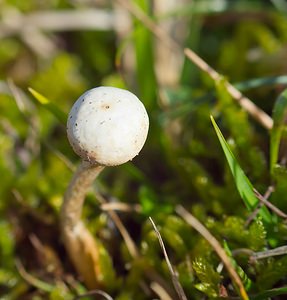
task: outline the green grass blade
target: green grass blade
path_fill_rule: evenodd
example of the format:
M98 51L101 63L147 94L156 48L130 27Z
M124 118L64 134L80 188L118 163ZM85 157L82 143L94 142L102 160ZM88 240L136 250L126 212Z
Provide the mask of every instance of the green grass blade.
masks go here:
M280 141L283 133L286 128L285 122L287 114L287 89L285 89L280 95L277 99L275 103L272 116L274 123L273 122L273 127L271 131L270 144L270 169L272 175L278 159Z
M287 286L283 286L283 287L271 289L272 290L267 290L260 293L254 296L250 296L250 299L253 300L260 300L269 299L276 296L287 294Z
M254 194L253 187L251 183L240 166L232 152L229 146L212 116L211 115L211 120L221 145L224 152L234 179L237 189L247 208L250 211L254 210L258 203L258 200ZM271 223L271 216L269 212L266 207L262 207L259 213L265 222Z
M194 109L198 109L196 104L200 105L205 103L212 102L215 94L214 91L209 92L201 96L197 97L192 97L192 102L190 97L183 98L180 94L180 89L175 96L172 97L182 100L174 104L174 108L168 112L164 112L163 115L167 115L172 118L185 115L190 113ZM286 74L281 76L256 78L245 81L234 83L232 83L236 88L243 92L248 90L257 88L270 86L275 85L287 85L287 78ZM189 83L191 78L189 74ZM183 83L188 79L184 79ZM169 97L170 99L170 94L167 94Z
M67 115L58 107L44 96L30 87L28 89L29 91L34 97L37 101L37 103L39 103L43 106L55 116L61 123L66 124L67 119Z
M134 31L133 36L135 49L136 59L136 63L137 77L139 89L139 94L140 98L144 103L148 110L155 106L156 104L155 100L156 96L157 86L155 72L154 68L155 64L154 62L153 45L152 35L150 31L138 20L134 20ZM135 0L136 5L139 7L144 14L148 15L150 9L149 5L149 1L143 0Z
M256 78L241 82L236 83L232 84L241 91L245 91L251 89L258 88L258 87L274 85L283 84L287 84L287 76L285 75L281 75L283 76L276 76L268 77Z
M252 281L241 267L234 258L231 251L229 246L226 240L223 240L223 247L233 266L240 278L247 292L251 287L252 285Z

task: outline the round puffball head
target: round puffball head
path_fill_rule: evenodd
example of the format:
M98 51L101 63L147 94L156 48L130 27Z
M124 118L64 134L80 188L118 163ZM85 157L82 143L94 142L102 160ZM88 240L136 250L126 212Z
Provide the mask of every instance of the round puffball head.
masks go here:
M92 163L108 166L113 166L122 164L134 158L139 153L143 146L147 137L149 125L149 119L145 108L141 101L133 94L127 90L111 87L98 87L87 91L75 102L68 116L67 129L67 133L69 141L75 152L83 159Z

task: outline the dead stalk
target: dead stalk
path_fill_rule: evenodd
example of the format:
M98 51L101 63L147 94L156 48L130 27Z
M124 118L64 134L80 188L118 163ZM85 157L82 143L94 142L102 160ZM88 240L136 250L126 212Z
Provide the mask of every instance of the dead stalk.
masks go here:
M154 222L150 216L149 219L156 233L162 250L166 261L167 263L168 268L171 275L173 284L176 291L178 295L179 299L183 300L187 300L187 298L183 289L179 281L178 274L173 268L170 261L167 253L165 247L164 243L161 237L161 235Z
M173 39L158 25L148 16L135 4L128 0L116 0L124 7L133 15L139 20L160 40L168 47L172 49L177 49L180 47L174 39ZM226 81L226 89L234 99L238 101L242 108L247 111L250 115L264 127L269 130L273 127L273 121L271 117L253 103L250 99L245 96L237 89L233 85ZM220 80L222 76L210 66L192 50L188 48L184 50L184 55L200 69L205 72L215 81Z
M239 276L236 272L230 260L218 241L205 227L202 223L191 214L183 207L181 205L177 205L179 206L176 206L176 210L177 214L181 216L184 220L204 237L210 244L216 252L224 264L231 277L234 284L238 287L239 293L242 299L244 300L248 300L249 298L246 292L242 282Z

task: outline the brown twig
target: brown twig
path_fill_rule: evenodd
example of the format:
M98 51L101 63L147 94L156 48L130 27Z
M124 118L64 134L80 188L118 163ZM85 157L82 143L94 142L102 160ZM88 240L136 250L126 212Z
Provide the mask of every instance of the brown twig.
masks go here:
M236 272L231 262L231 261L218 241L205 227L202 223L191 214L183 207L181 205L177 205L175 211L176 209L177 214L181 216L184 220L204 237L210 244L216 252L224 264L232 279L235 285L238 287L240 296L244 300L248 300L249 298L246 292L243 284L240 278Z
M276 214L280 217L286 219L287 219L287 214L286 214L274 205L271 203L255 189L254 190L255 196L257 197L259 201L265 205Z
M232 250L232 256L237 256L243 254L248 256L252 256L255 252L253 250L246 248L240 248Z
M130 254L134 259L139 257L139 252L136 246L136 245L119 217L116 212L112 211L113 210L108 210L107 213L113 221L121 234L123 239L125 242L128 250ZM108 204L107 200L100 194L101 193L95 192L96 197L100 203L102 205L100 206L108 205Z
M178 274L173 268L169 259L168 255L166 251L165 246L160 233L151 217L149 217L149 219L156 233L162 250L171 276L174 287L178 295L181 300L187 300L187 298L181 285L179 281Z
M232 251L232 255L236 256L242 254L249 256L250 262L254 262L253 261L266 258L276 256L286 255L287 253L287 246L282 246L274 249L267 250L258 252L254 252L253 250L246 248L242 248L236 249Z
M79 295L74 298L74 300L76 300L87 297L95 295L100 295L107 300L113 300L113 299L110 295L103 291L99 290L92 290L87 293Z
M135 4L128 0L116 0L124 7L139 20L160 40L168 47L174 49L178 49L179 47L178 43L173 39ZM225 85L227 90L234 99L238 101L242 108L246 110L254 119L258 121L261 125L269 130L273 127L273 121L271 117L262 110L255 105L250 99L245 96L237 89L233 85L226 81ZM203 71L207 73L214 81L218 81L223 77L211 67L201 58L194 52L190 49L186 48L184 51L184 55L191 61L199 68Z
M130 204L120 202L114 202L112 203L102 203L101 205L101 209L104 211L113 211L130 212L135 212L139 213L141 212L141 208L139 204L132 205Z
M173 49L175 48L179 48L179 46L177 42L172 38L159 26L148 16L136 5L130 1L128 0L117 0L117 2L121 4L124 7L134 16L145 25L147 29L148 29L163 43L169 48Z
M276 256L286 255L287 253L287 246L282 246L274 249L259 252L255 252L250 256L250 260L257 260L266 258Z
M270 130L273 126L273 121L271 117L262 110L257 107L250 99L245 96L236 88L233 85L226 81L225 84L226 89L233 98L238 101L242 108L246 111L256 120L267 129ZM212 68L203 60L195 53L190 49L186 48L184 51L185 55L195 64L202 70L206 72L214 81L218 81L223 77L219 73Z
M257 215L264 204L262 201L260 201L257 206L251 214L250 214L245 223L245 227L248 227L249 225L252 221ZM262 196L265 200L266 201L268 200L271 194L274 190L274 188L273 186L269 186L264 195Z
M151 290L153 290L158 296L160 300L173 300L170 296L166 291L167 290L163 289L161 285L160 285L156 282L152 282L150 285Z
M115 224L119 231L125 243L130 254L133 259L136 259L140 257L140 253L135 243L131 237L129 233L119 217L116 212L111 210L106 210L107 213ZM168 286L165 282L157 273L150 269L146 269L148 270L145 270L146 277L152 281L151 286L156 287L156 289L161 291L164 295L169 295L170 298L172 295L171 291ZM99 193L95 192L96 197L100 203L101 205L108 204L107 200ZM142 282L143 288L146 288L145 284L146 283ZM166 300L168 300L169 299L165 297Z

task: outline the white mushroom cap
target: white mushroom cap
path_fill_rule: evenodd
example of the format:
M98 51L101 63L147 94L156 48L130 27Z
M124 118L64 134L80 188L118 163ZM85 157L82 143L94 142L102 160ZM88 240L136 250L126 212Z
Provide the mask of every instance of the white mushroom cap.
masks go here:
M85 160L107 166L119 165L131 160L139 153L143 146L147 137L149 122L148 116L144 106L140 100L133 94L127 90L111 87L97 87L86 92L76 101L71 110L68 118L67 127L67 133L69 141L76 153Z

